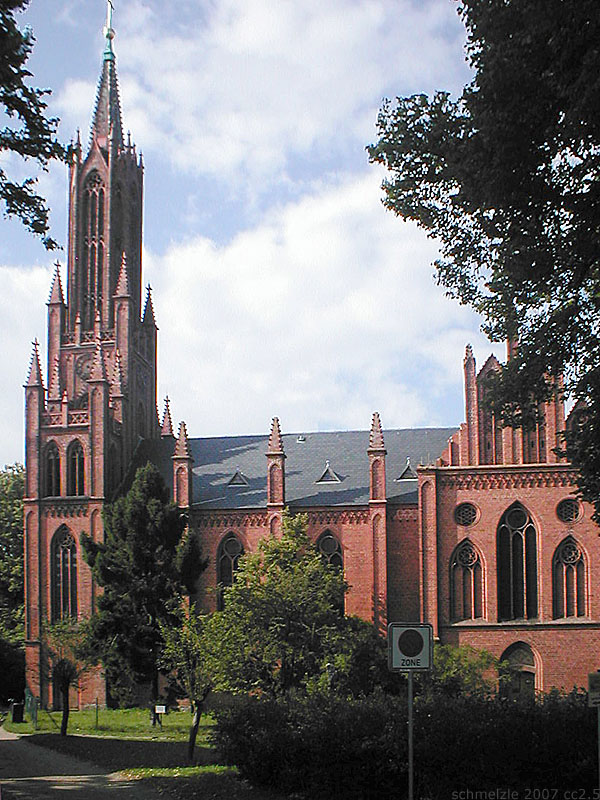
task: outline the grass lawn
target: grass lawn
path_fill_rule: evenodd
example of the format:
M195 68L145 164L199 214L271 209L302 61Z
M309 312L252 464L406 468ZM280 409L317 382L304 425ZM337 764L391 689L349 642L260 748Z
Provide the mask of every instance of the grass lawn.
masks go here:
M9 731L29 735L32 743L89 761L110 772L122 772L130 777L149 782L167 797L177 800L205 797L214 800L284 800L282 795L265 790L253 788L239 778L235 769L218 764L218 755L211 745L212 718L207 715L202 717L197 739L195 765L191 767L187 761L187 741L191 717L190 712L172 712L162 717L162 728L152 727L148 709L99 710L97 728L95 708L70 712L68 737L59 737L61 712L39 711L37 731L28 719L22 725L5 720L4 727Z

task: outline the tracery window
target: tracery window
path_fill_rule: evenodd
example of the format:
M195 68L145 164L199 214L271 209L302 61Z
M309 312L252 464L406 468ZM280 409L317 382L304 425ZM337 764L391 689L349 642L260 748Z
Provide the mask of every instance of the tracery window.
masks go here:
M553 618L581 617L586 615L586 565L583 551L573 537L569 535L558 547L553 558Z
M77 552L76 545L73 535L66 526L61 526L52 539L51 548L51 616L53 622L70 617L77 617Z
M483 569L482 560L478 551L469 540L463 540L455 550L450 561L450 586L451 616L454 621L481 618L483 614Z
M331 531L327 530L319 537L317 544L317 548L320 554L327 563L332 565L341 570L343 569L343 556L341 546L337 538L333 535Z
M498 605L498 617L500 621L513 619L534 618L538 616L537 573L537 532L529 513L520 503L516 503L505 512L500 521L497 534Z
M84 481L84 465L85 467L83 447L77 439L69 448L67 458L67 494L71 496L80 496L85 494Z
M220 543L217 556L217 581L219 589L217 601L218 609L222 610L224 606L223 590L227 587L233 584L240 557L245 553L241 542L235 534L229 533Z
M338 570L343 571L343 552L339 541L330 530L325 530L321 535L317 541L317 549L323 560ZM345 599L343 593L336 606L338 612L343 616L345 612Z
M60 485L60 457L58 449L55 443L51 442L46 449L45 457L44 484L44 496L59 496L61 492Z
M100 309L102 304L104 263L104 231L105 209L105 189L104 184L98 172L94 171L87 177L83 193L83 265L84 285L83 289L84 325L88 330L94 326L96 309Z

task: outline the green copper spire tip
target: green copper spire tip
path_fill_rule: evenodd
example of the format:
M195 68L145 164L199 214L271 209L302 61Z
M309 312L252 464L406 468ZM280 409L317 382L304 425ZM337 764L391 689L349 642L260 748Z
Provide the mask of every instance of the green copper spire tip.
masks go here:
M115 57L112 45L112 41L115 35L115 32L112 26L112 17L114 8L113 5L113 0L107 0L107 11L106 24L104 30L104 34L106 39L106 43L104 51L104 61L114 61Z

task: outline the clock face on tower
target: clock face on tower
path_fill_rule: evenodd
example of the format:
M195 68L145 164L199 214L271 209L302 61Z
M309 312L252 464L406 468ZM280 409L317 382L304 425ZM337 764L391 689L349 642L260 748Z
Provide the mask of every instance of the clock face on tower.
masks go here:
M75 371L78 377L82 379L87 381L89 377L91 369L92 363L92 358L91 354L86 354L77 358L75 365Z

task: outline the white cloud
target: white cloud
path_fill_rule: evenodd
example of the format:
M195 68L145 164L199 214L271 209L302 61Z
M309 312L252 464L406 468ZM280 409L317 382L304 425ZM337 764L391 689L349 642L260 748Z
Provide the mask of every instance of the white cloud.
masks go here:
M466 73L458 58L463 33L453 3L386 0L316 0L271 2L266 0L226 0L202 4L195 14L178 12L179 27L158 0L134 0L119 10L116 44L126 120L146 153L157 150L180 170L236 182L240 191L247 191L252 181L265 180L263 190L284 179L295 157L328 163L331 170L345 150L361 151L374 135L374 123L382 95L460 86ZM81 81L68 82L59 99L64 119L74 124L81 120L84 107Z
M7 463L23 460L23 440L24 436L23 413L23 390L18 390L26 382L34 337L42 339L42 357L44 349L43 337L45 330L46 308L45 304L50 288L51 270L40 267L31 269L0 266L0 284L2 288L2 316L0 322L0 335L2 342L0 353L0 369L3 390L0 395L0 467ZM17 401L20 393L21 402Z
M187 421L190 435L266 431L270 415L280 415L285 430L365 428L373 410L379 410L387 428L456 423L461 422L461 364L467 340L488 355L474 316L447 299L433 281L430 264L436 253L434 245L411 225L401 223L379 205L377 176L371 172L340 182L268 214L260 225L239 235L222 248L202 237L171 248L162 258L146 252L145 268L152 284L159 327L159 391L172 397L174 415ZM445 407L441 400L449 395L453 398Z

